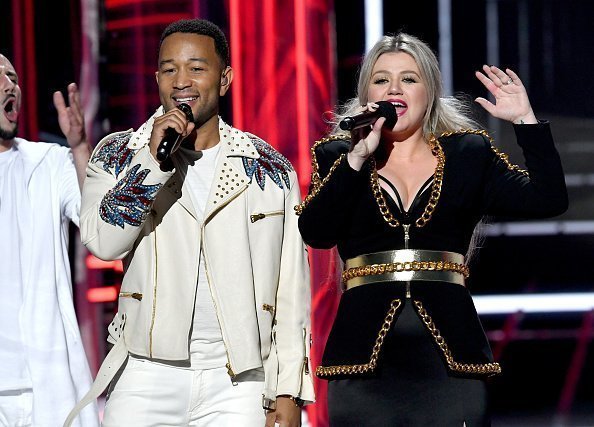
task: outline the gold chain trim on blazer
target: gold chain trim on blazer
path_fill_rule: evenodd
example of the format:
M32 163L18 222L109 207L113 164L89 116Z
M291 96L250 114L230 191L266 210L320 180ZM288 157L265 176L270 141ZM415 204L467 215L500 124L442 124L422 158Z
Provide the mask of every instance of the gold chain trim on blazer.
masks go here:
M432 185L430 198L424 211L421 216L417 219L415 223L418 228L423 227L430 220L439 200L443 181L445 162L445 156L442 148L437 138L431 134L429 143L432 153L438 160L434 175L434 180ZM375 158L371 156L371 165L372 169L371 178L371 185L372 191L384 220L392 227L396 228L400 225L399 221L393 216L388 207L385 199L381 191L378 176Z
M455 361L451 351L436 326L432 319L425 309L420 301L415 300L414 303L422 320L434 338L436 342L446 359L449 369L455 372L470 374L480 374L493 375L501 373L501 368L499 364L495 362L483 364L466 364Z
M301 215L304 208L318 195L322 188L328 181L335 170L346 155L347 154L341 154L339 158L334 162L326 176L322 180L319 175L319 170L317 162L317 158L315 152L316 148L325 143L336 140L344 140L345 136L332 135L316 142L311 148L312 167L311 180L311 190L302 203L294 207L297 215Z
M462 274L465 278L469 278L469 267L463 264L446 261L408 261L404 262L394 262L368 265L350 268L342 272L342 279L344 283L353 278L397 272L412 271L449 271Z
M326 367L322 366L317 367L316 374L319 378L338 375L353 374L363 374L374 371L377 366L378 358L386 336L390 330L396 313L401 304L401 299L394 299L382 325L375 343L369 363L365 364L349 365L339 365Z
M486 130L481 130L466 129L454 132L445 132L439 137L447 137L456 134L471 134L480 135L488 139L490 143L491 148L497 156L506 166L510 171L516 171L524 175L528 176L529 174L527 170L521 169L518 165L512 164L509 160L509 156L498 149L494 145L494 139L488 134Z

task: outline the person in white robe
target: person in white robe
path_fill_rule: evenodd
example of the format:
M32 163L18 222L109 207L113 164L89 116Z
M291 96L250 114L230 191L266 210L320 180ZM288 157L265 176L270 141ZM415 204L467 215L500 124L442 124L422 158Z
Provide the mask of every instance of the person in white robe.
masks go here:
M70 409L90 388L92 378L83 346L74 308L68 248L70 220L78 226L80 203L80 191L91 149L86 137L78 90L75 83L68 85L68 107L60 91L54 94L54 104L57 110L60 127L67 139L70 148L51 143L36 143L17 137L21 94L16 71L8 59L0 54L0 291L0 426L57 426L62 424ZM78 427L92 427L100 425L96 405L88 406L78 421Z

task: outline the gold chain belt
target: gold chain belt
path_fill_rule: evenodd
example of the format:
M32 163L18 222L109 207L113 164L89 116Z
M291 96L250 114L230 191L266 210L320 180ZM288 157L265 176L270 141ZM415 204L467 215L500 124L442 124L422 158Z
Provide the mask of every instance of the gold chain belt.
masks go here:
M370 283L392 281L439 281L465 285L464 280L469 277L469 268L464 263L464 256L455 252L442 251L407 249L396 250L367 254L346 260L345 270L342 274L342 279L348 289Z

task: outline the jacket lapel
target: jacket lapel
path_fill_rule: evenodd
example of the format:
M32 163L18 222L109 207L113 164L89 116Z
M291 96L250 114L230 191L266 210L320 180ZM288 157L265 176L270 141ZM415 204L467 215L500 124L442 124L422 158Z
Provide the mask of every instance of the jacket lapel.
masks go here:
M219 118L219 128L221 148L221 155L218 161L214 178L206 205L204 221L205 223L220 209L231 201L248 186L251 180L247 177L243 163L243 158L248 158L257 159L259 155L248 136L242 132L228 125Z
M219 132L221 151L217 164L213 182L207 202L203 221L205 222L222 207L226 205L247 187L251 180L247 177L244 165L244 158L256 159L260 157L249 136L239 130L232 127L219 118ZM162 189L166 192L184 207L192 217L198 218L188 190L184 185L186 171L177 166L175 172ZM130 149L137 150L143 147L149 143L153 123L155 118L163 114L163 108L159 107L153 116L138 129L132 136L128 145Z
M183 185L187 169L187 164L186 169L182 170L180 167L176 167L175 173L166 183L162 190L167 192L169 196L182 205L194 219L198 218L188 191ZM133 150L138 150L149 144L153 125L155 118L161 116L164 112L162 105L156 111L140 128L133 133L127 147Z
M163 188L163 190L168 192L174 199L182 205L193 218L197 219L197 215L192 201L188 191L187 186L183 186L185 179L185 175L178 167L174 174L167 182Z

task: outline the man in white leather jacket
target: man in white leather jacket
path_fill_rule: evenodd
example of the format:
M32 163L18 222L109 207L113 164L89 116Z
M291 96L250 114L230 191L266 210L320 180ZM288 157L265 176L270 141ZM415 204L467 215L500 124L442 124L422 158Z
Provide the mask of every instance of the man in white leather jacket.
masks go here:
M109 386L103 426L185 425L300 426L300 405L315 400L309 366L309 270L293 207L301 202L296 174L288 160L259 138L229 126L218 117L219 98L225 95L233 78L227 43L221 29L205 20L181 20L170 25L162 35L156 76L162 106L137 130L108 135L96 147L87 170L81 212L81 238L90 251L102 259L124 259L125 273L119 297L119 309L109 329L109 340L116 344L102 365L92 391L73 411L65 425L69 425L78 410ZM157 160L157 148L175 130L184 143L164 162ZM183 102L191 107L193 121L177 107Z

